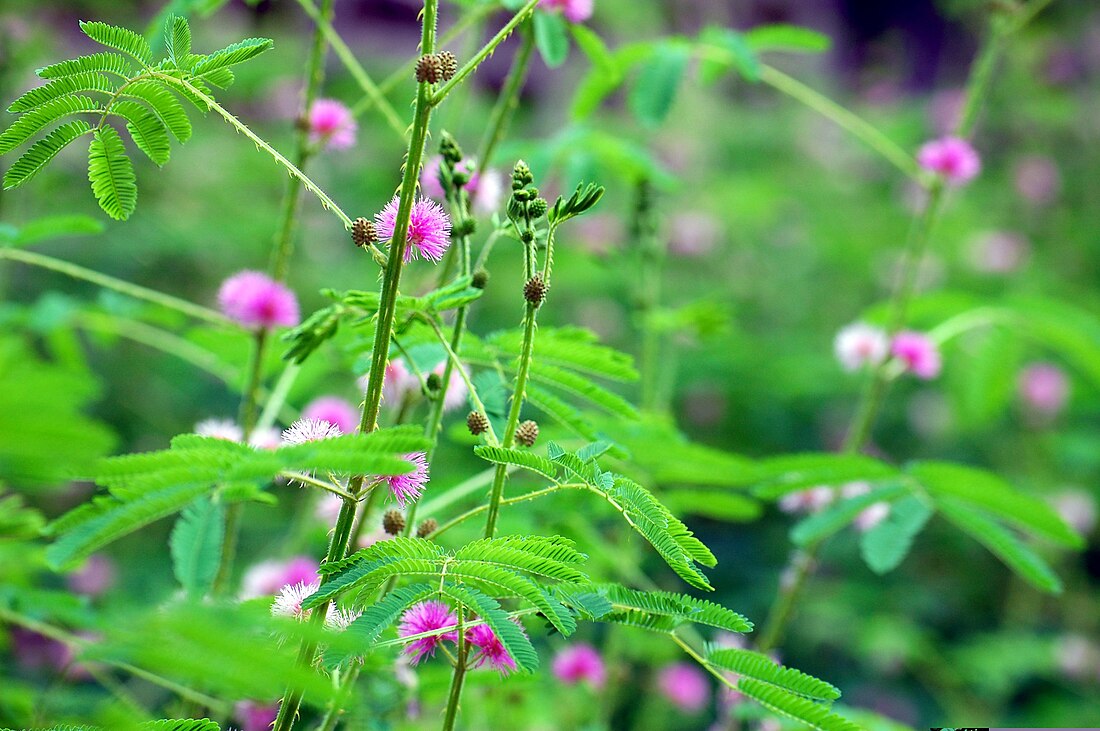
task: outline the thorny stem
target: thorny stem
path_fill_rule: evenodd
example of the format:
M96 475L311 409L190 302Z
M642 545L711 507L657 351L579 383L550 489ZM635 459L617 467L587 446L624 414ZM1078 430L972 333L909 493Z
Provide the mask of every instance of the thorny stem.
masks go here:
M944 182L938 178L931 181L923 208L911 227L901 270L891 298L891 310L886 334L891 337L905 325L910 301L915 291L920 265L943 204ZM803 589L813 571L821 544L820 542L792 554L788 575L776 596L757 647L760 651L767 652L779 643ZM991 26L991 34L984 44L972 68L965 103L956 132L959 137L969 137L989 89L993 71L1004 49L1008 34L1023 26L1006 23L1001 17L994 17ZM877 365L862 395L844 445L844 454L858 454L867 444L876 418L884 402L893 370L888 360ZM1036 5L1045 5L1044 0L1037 0Z
M476 155L476 159L479 172L488 169L491 163L492 156L497 146L506 133L512 116L518 104L520 92L523 86L534 47L534 33L532 28L525 26L521 31L522 43L514 58L510 72L498 97L490 116L490 121Z
M444 719L441 731L453 731L458 713L460 700L467 670L467 664L469 649L465 636L466 630L464 623L463 607L458 606L458 642L457 655Z

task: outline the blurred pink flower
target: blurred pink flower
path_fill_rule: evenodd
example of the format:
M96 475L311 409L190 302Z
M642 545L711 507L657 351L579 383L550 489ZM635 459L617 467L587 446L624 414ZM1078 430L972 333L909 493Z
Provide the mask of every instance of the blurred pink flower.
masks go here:
M386 476L382 478L389 486L399 506L404 508L407 502L414 502L419 499L425 486L429 480L429 466L424 452L407 453L402 457L415 465L415 470L407 474Z
M1017 192L1024 200L1037 205L1049 205L1056 200L1061 190L1061 176L1057 166L1051 158L1041 155L1027 155L1016 161L1013 170L1014 186Z
M279 707L278 703L261 704L254 701L239 701L234 706L234 717L241 726L241 731L267 731L273 724L278 714Z
M295 295L283 284L272 279L262 272L245 270L223 281L218 293L218 300L221 311L229 318L249 329L269 329L277 326L292 327L299 323L299 308Z
M446 212L438 203L426 198L419 198L414 204L411 213L404 256L406 263L421 256L434 262L439 262L450 244L451 222ZM396 196L374 217L380 239L391 240L394 234L400 199Z
M788 513L813 513L819 511L831 503L835 497L835 491L829 486L818 486L786 494L779 500L778 505L781 511Z
M12 626L10 630L11 649L15 662L21 669L28 671L48 669L59 672L70 666L74 657L72 650L66 645L56 640L18 626Z
M420 183L422 189L426 195L439 201L445 200L446 193L439 176L443 160L442 155L434 155L426 161L421 170ZM468 182L463 186L472 199L476 190L479 176L477 172L476 162L469 159L464 159L456 165L456 172L465 172L469 177Z
M410 393L419 393L420 385L415 375L411 373L403 359L397 358L389 361L385 369L383 385L383 402L396 409L400 407L406 395ZM367 386L367 376L363 376L360 380L361 387L365 390Z
M688 258L707 256L715 250L723 234L723 228L720 220L706 213L699 211L692 211L673 215L670 224L669 250L673 255Z
M552 670L555 677L560 681L567 684L587 683L590 687L596 690L602 689L606 680L606 670L602 657L595 648L588 644L582 643L577 643L568 646L557 653L553 661Z
M356 140L357 124L350 110L341 102L330 99L318 99L313 104L308 113L309 140L313 144L323 144L328 150L344 150L352 147Z
M925 143L917 154L918 164L924 169L942 176L949 184L960 185L968 182L980 172L981 165L979 156L968 141L954 137L945 137Z
M456 368L452 368L451 375L446 386L446 390L444 394L444 411L451 411L464 405L468 395L468 389L463 379ZM446 361L443 361L434 368L432 372L442 378L446 365Z
M560 10L565 18L569 21L575 23L580 23L589 19L593 13L594 0L540 0L539 7L548 10Z
M1096 499L1088 492L1078 489L1068 489L1052 496L1051 503L1061 518L1077 532L1084 536L1088 536L1096 526L1098 516Z
M895 336L891 345L891 353L904 365L906 370L923 380L930 380L935 378L940 374L942 367L942 357L936 345L925 334L912 331L902 331Z
M680 709L692 713L696 713L704 709L709 701L711 690L706 677L696 666L686 663L675 663L664 667L658 672L657 685L659 692Z
M486 623L469 628L466 632L466 641L480 652L472 660L473 667L481 667L486 665L498 671L502 676L507 675L517 669L517 664L493 630ZM522 632L523 627L516 622Z
M966 90L961 88L953 88L939 91L933 95L928 110L928 114L933 127L938 134L946 135L957 127L966 98Z
M249 435L248 444L258 449L272 450L276 449L282 445L281 434L279 430L273 427L258 427Z
M327 421L307 418L294 421L289 428L282 432L282 442L287 445L297 445L341 436L341 431L337 426Z
M970 240L968 256L971 266L977 271L990 274L1006 274L1016 270L1026 261L1030 253L1030 245L1027 239L1018 233L1002 231L987 231L977 235Z
M1033 363L1024 368L1018 376L1018 390L1020 397L1026 406L1035 412L1048 417L1056 415L1064 408L1069 396L1069 381L1064 371L1056 365L1048 363Z
M876 526L889 516L890 512L890 504L886 502L875 502L859 513L854 520L854 524L859 531L866 532L870 530Z
M834 352L843 369L852 373L865 365L876 366L884 360L888 351L888 341L886 333L882 329L863 323L858 322L845 327L838 332L834 341Z
M356 431L359 425L360 417L359 411L349 402L336 396L322 396L311 401L302 411L303 418L327 422L335 426L344 434L350 434Z
M457 617L445 603L433 600L421 602L411 607L403 614L398 629L398 635L403 638L430 631L449 628L457 628ZM411 658L412 665L416 665L426 657L434 656L435 649L445 641L457 642L457 631L425 637L411 641L402 651Z
M307 584L319 581L318 564L313 558L305 556L296 556L283 561L270 560L257 563L248 569L243 577L241 598L246 599L275 595L285 586L303 583Z
M197 423L194 429L195 433L201 436L216 438L236 442L240 442L243 438L243 431L234 421L226 419L209 418Z
M116 581L117 572L115 563L107 557L101 554L94 554L87 559L81 568L67 576L66 583L72 592L92 597L98 597L113 587Z

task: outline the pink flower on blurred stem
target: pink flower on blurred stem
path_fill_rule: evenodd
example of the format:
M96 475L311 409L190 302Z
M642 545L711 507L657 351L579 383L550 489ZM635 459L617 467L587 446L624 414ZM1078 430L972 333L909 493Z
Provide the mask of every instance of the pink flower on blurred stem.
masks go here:
M334 396L322 396L309 403L302 411L303 418L327 422L337 427L343 434L350 434L356 431L359 425L360 417L358 410L345 400Z
M473 198L472 205L474 212L481 215L491 214L499 208L502 202L504 187L503 176L500 171L491 168L481 172L472 191Z
M269 329L277 326L292 327L299 323L299 307L294 294L285 285L272 279L262 272L245 270L234 275L223 282L218 293L218 300L221 311L230 319L250 329Z
M507 675L517 669L517 664L495 633L488 625L483 624L472 627L466 631L466 641L480 651L473 660L473 667L481 667L486 665L498 671L502 676ZM524 628L516 622L522 632Z
M595 648L590 645L582 643L578 643L569 646L557 653L553 661L552 670L555 677L560 681L567 684L587 683L593 689L598 690L602 688L606 680L606 669L602 658Z
M1054 416L1064 408L1069 396L1069 382L1063 370L1051 363L1035 363L1028 366L1021 371L1018 378L1018 389L1020 397L1029 408L1044 416Z
M234 704L234 717L241 726L241 731L267 731L274 722L278 714L279 703L263 704L252 701L242 701Z
M854 323L840 330L834 339L834 352L842 367L849 372L855 371L866 365L876 366L884 360L888 352L888 341L886 333L879 328L863 323Z
M194 432L201 436L209 437L236 442L240 442L243 438L243 431L235 422L225 419L210 418L202 421L195 425Z
M328 150L343 150L352 147L356 140L357 124L350 110L339 101L328 99L317 99L309 110L308 119L309 137L311 144L323 144Z
M1090 535L1097 522L1097 503L1091 494L1083 490L1077 489L1069 489L1054 495L1051 500L1052 505L1061 518L1077 532L1083 536Z
M296 556L284 561L271 560L258 563L249 568L244 574L241 598L246 599L275 595L285 586L303 583L307 584L319 581L318 563L308 556Z
M468 392L465 382L458 372L457 368L453 368L444 393L444 411L451 411L462 406L466 403ZM446 361L443 361L433 369L432 373L442 377L446 366Z
M990 274L1006 274L1016 270L1027 260L1030 252L1030 245L1026 238L1017 233L1000 231L987 231L979 234L971 239L969 247L969 259L972 267L977 271Z
M457 628L457 617L445 603L438 601L425 601L412 606L403 614L398 629L398 635L403 638L435 630L450 628ZM421 638L411 641L403 650L404 654L410 656L412 664L416 665L426 657L434 656L435 649L445 641L457 642L458 637L456 630L445 633Z
M399 475L386 476L381 479L389 485L399 506L404 509L406 502L414 502L419 499L425 486L429 480L429 466L424 452L416 452L403 455L403 459L413 463L415 469L410 473Z
M100 554L91 555L81 568L67 577L66 581L69 589L75 593L97 598L115 585L117 571L114 562L110 559Z
M341 431L337 426L327 421L307 418L303 418L293 422L289 428L282 432L282 442L287 445L297 445L341 436Z
M29 671L47 669L60 672L71 665L74 656L72 650L65 644L30 630L15 626L10 631L11 649L15 662L22 670Z
M811 513L818 512L833 501L836 495L833 489L827 486L819 486L786 494L779 500L778 505L781 511L788 513Z
M575 23L580 23L589 19L593 13L593 0L540 0L539 7L548 10L560 10L565 18L569 21Z
M925 334L912 331L903 331L896 335L891 345L891 353L904 365L906 370L923 380L930 380L935 378L940 374L942 367L942 359L938 348Z
M959 185L969 182L980 172L981 165L979 156L968 141L954 137L944 137L924 144L920 149L917 156L918 163L922 168L941 176L950 184Z
M1017 192L1024 200L1037 205L1049 205L1056 200L1061 190L1061 176L1057 166L1051 158L1040 155L1028 155L1018 160L1014 166L1013 173L1014 186Z
M676 663L662 668L658 675L657 684L659 692L680 709L692 713L696 713L704 709L709 701L711 689L705 675L696 666L686 663Z
M451 223L447 213L438 203L426 198L420 198L413 204L408 231L404 259L406 263L421 256L432 261L437 262L441 260L450 243ZM391 240L394 234L399 205L399 199L396 195L375 217L379 237L383 240Z

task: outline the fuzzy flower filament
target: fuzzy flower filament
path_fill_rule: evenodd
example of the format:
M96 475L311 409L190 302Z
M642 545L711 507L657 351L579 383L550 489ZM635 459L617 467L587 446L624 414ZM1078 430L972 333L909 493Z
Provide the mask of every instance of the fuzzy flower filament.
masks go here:
M350 109L340 102L332 99L319 99L314 102L309 111L307 121L310 143L316 145L322 145L329 150L345 150L352 147L356 140L357 124Z
M410 216L404 258L405 263L421 257L436 262L440 261L450 244L451 222L445 210L437 203L429 199L421 197L414 202ZM380 238L392 241L396 227L399 207L399 197L395 196L374 218Z
M420 498L423 490L430 478L430 469L424 452L415 452L403 455L403 459L415 465L413 471L405 474L385 476L381 478L390 488L399 506L403 509L408 502L414 502Z
M403 653L410 657L411 664L416 665L426 658L434 656L435 651L444 641L457 642L458 637L456 629L458 622L457 617L445 603L433 600L421 602L409 608L402 617L398 627L398 635L403 638L437 630L452 629L451 631L412 640L403 648Z

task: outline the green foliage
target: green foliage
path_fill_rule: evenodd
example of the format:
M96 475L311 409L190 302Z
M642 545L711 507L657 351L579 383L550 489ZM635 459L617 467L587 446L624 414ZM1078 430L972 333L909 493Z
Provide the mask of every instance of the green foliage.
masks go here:
M552 68L557 68L567 60L570 48L568 27L560 13L539 12L534 14L533 22L536 46L547 67Z
M884 574L898 567L908 553L915 539L933 513L932 509L919 495L909 495L892 503L889 515L885 519L862 535L860 541L860 552L865 562L875 573Z
M744 35L731 29L715 26L708 26L699 34L698 43L703 57L699 71L701 80L705 83L713 82L732 67L746 80L754 83L760 81L760 64L753 49Z
M781 666L764 654L748 650L728 648L730 649L711 649L707 654L707 663L718 668L734 672L743 677L752 679L813 700L832 701L840 698L841 692L833 685L795 669Z
M851 498L841 499L819 512L797 523L791 531L791 539L796 545L803 546L813 545L832 535L849 524L864 510L877 502L889 502L907 493L907 488L900 484L892 484L873 489L869 492Z
M104 229L102 222L97 219L77 214L60 214L33 219L19 226L0 224L0 245L15 247L31 246L42 241L71 236L87 235L101 233Z
M170 547L176 577L191 599L201 599L212 587L219 567L225 531L225 512L223 503L205 496L196 500L183 511L171 534Z
M89 179L92 191L105 213L118 220L126 220L136 207L137 189L133 167L118 132L107 121L112 118L122 119L134 144L158 166L166 164L170 156L169 133L182 143L191 136L191 125L176 95L186 97L204 111L207 105L185 86L190 84L204 93L209 91L204 82L224 88L233 80L229 67L248 60L271 48L271 40L250 38L205 56L190 53L190 30L184 17L168 16L165 33L168 57L152 66L150 45L143 36L127 29L100 22L80 22L81 30L91 39L120 53L102 52L53 64L38 70L38 75L50 82L23 94L8 107L9 112L22 115L0 135L0 154L7 154L53 123L63 122L29 147L4 175L5 190L24 184L48 164L62 149L83 135L91 133L89 149ZM67 116L94 115L95 127L82 119L62 122ZM102 95L102 102L84 94Z
M807 454L784 455L757 461L756 466L753 493L761 498L772 499L816 485L838 485L846 482L859 481L879 482L896 477L899 473L898 468L873 458L861 455L805 453Z
M601 584L577 587L567 587L571 594L562 598L573 607L589 593L594 593L605 598L610 604L608 611L596 617L602 621L641 627L660 632L670 632L677 627L687 623L712 627L735 633L744 633L752 631L754 625L743 616L716 603L682 594L658 591L642 591L631 589L615 584Z
M553 462L530 451L518 449L508 449L500 447L487 445L480 445L474 448L474 454L490 462L497 464L508 464L523 468L544 476L552 480L556 480L558 471Z
M831 711L828 706L811 701L765 682L748 677L742 677L737 684L737 688L740 692L774 712L787 717L818 731L861 731L859 726Z
M642 64L628 98L628 105L636 117L646 126L657 127L664 121L671 109L690 56L690 47L680 41L668 40L654 44L649 56Z
M441 590L442 594L467 609L485 622L492 630L519 668L527 672L533 672L538 666L538 656L528 637L521 627L512 621L508 613L500 609L499 602L472 587L452 584L444 584Z

